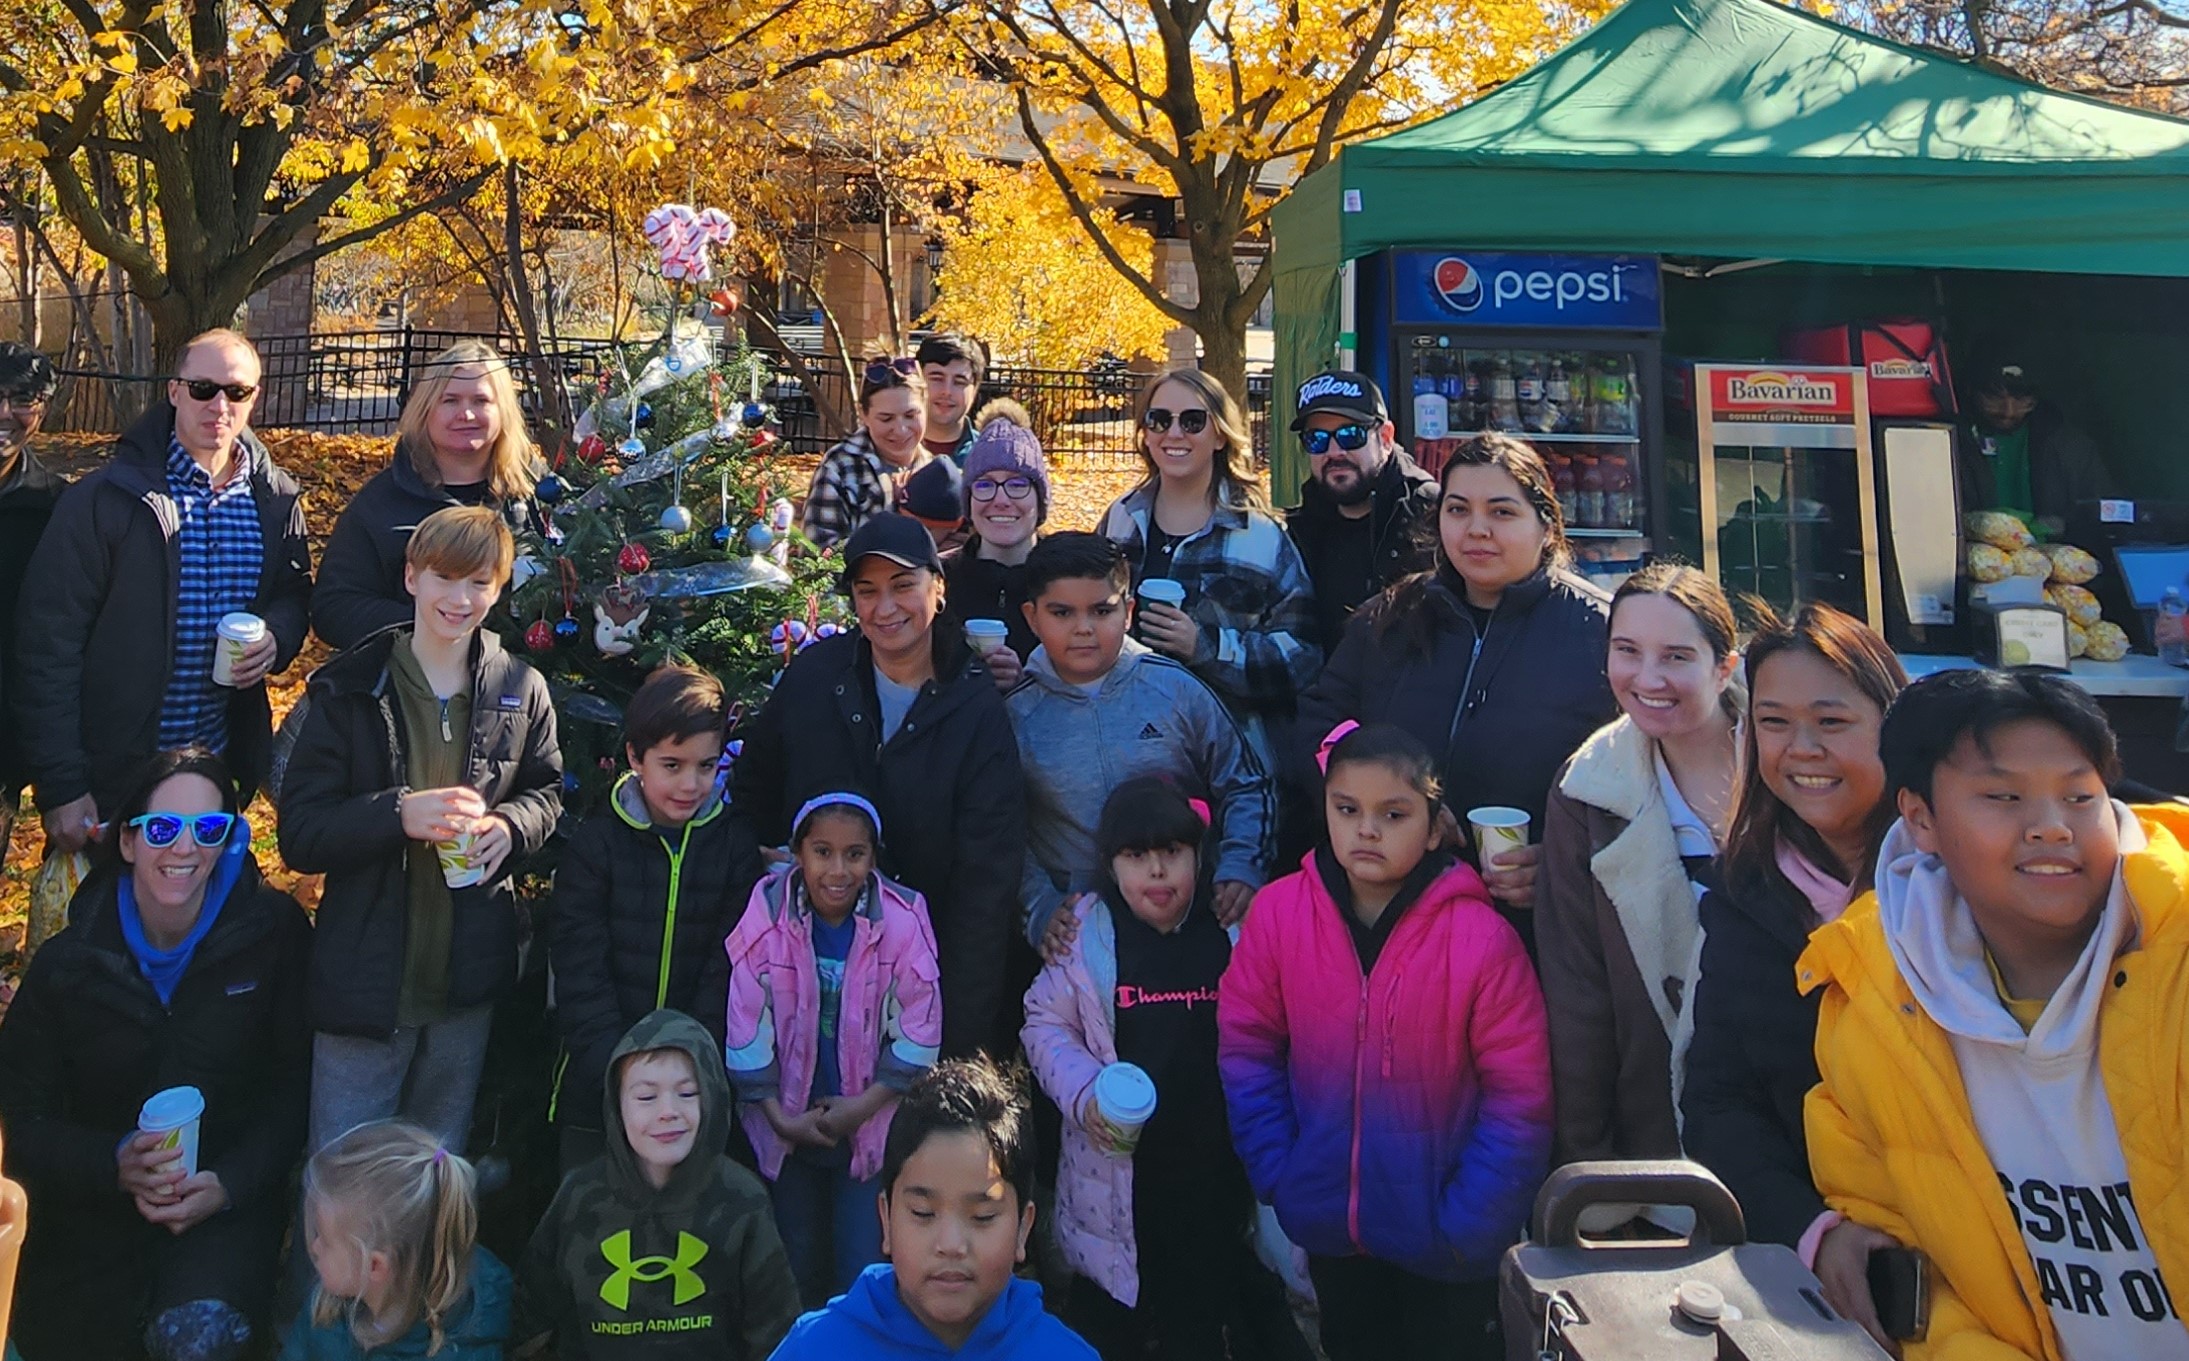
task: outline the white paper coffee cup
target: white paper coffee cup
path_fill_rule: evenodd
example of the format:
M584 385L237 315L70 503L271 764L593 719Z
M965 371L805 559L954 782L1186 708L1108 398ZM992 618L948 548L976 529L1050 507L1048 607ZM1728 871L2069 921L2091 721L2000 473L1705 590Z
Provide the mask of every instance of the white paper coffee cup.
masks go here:
M184 1177L194 1176L198 1169L200 1126L205 1104L201 1091L197 1087L184 1086L166 1089L150 1097L140 1109L139 1131L161 1135L159 1148L174 1155L161 1164L178 1163Z
M437 843L435 848L447 887L454 889L475 886L484 880L485 874L484 868L476 863L475 852L476 832L459 832L453 840Z
M1113 1156L1128 1157L1135 1151L1141 1131L1157 1107L1157 1092L1151 1077L1145 1070L1132 1063L1116 1062L1105 1067L1094 1082L1093 1097L1097 1112L1116 1135L1103 1150Z
M977 656L984 656L1005 645L1008 637L1008 627L1003 621L990 619L969 619L964 622L964 630L970 646Z
M1170 578L1150 578L1143 581L1136 592L1143 603L1159 603L1180 609L1184 608L1186 593L1184 586Z
M1526 811L1503 806L1487 806L1468 811L1467 817L1475 837L1478 865L1485 872L1495 868L1495 858L1509 851L1526 847L1529 843L1530 816Z
M219 686L234 687L234 674L245 653L263 639L267 630L263 619L246 612L234 612L223 616L216 628L216 637L210 678Z

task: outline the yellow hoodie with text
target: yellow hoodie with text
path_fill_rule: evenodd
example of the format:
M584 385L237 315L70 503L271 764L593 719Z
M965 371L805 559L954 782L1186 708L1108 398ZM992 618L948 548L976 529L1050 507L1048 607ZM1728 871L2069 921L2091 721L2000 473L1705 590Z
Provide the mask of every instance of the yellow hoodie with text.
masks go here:
M1800 990L1824 989L1815 1048L1823 1081L1807 1097L1805 1119L1812 1174L1831 1208L1928 1254L1933 1265L1929 1333L1906 1347L1908 1361L2092 1361L2092 1310L2109 1304L2115 1323L2134 1335L2129 1308L2145 1328L2143 1354L2189 1352L2176 1302L2153 1275L2189 1293L2189 851L2189 808L2120 806L2121 868L2086 960L2025 1038L1985 1012L1974 990L1988 975L1980 941L1936 858L1922 855L1896 826L1880 856L1879 888L1815 933L1796 967ZM2037 1201L2011 1199L1971 1104L1972 1085L1989 1102L2025 1063L2040 1083L2076 1051L2094 1058L2128 1186L2035 1188ZM2048 1193L2075 1199L2075 1237L2103 1241L2101 1215L2132 1213L2141 1230L2138 1279L2099 1282L2086 1267L2076 1271L2114 1293L2094 1299L2067 1291L2060 1265L2034 1256L2025 1226L2043 1243L2062 1233L2043 1200ZM2073 1308L2081 1346L2064 1340L2053 1310ZM1994 1104L1991 1143L2008 1143Z

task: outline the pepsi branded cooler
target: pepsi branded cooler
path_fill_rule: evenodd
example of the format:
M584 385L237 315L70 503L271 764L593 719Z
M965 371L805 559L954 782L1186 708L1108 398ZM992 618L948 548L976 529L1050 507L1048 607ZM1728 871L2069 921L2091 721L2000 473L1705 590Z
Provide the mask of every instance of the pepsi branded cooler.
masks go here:
M1434 473L1461 441L1485 431L1504 431L1533 445L1550 467L1579 571L1609 588L1642 564L1661 532L1664 492L1657 462L1662 420L1656 401L1663 307L1656 257L1523 254L1457 249L1379 253L1361 262L1360 361L1385 388L1402 446Z

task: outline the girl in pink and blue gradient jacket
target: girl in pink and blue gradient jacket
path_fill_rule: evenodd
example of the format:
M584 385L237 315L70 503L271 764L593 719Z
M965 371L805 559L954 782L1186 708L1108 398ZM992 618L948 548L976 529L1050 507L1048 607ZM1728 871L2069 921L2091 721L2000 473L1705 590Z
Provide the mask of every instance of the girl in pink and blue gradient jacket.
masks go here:
M828 793L807 802L793 821L792 861L762 877L725 945L730 965L724 1056L746 1129L770 1188L778 1226L807 1307L818 1308L882 1255L875 1205L884 1146L898 1096L937 1059L942 1024L936 945L923 898L873 869L881 821L871 802L853 793Z
M1538 983L1518 936L1493 907L1477 874L1449 853L1458 832L1440 806L1433 756L1403 729L1343 725L1324 750L1327 839L1295 872L1258 893L1219 993L1219 1064L1235 1141L1257 1196L1274 1208L1285 1234L1306 1251L1321 1311L1323 1349L1331 1359L1495 1356L1496 1274L1501 1252L1516 1239L1548 1166L1552 1117L1546 1017Z

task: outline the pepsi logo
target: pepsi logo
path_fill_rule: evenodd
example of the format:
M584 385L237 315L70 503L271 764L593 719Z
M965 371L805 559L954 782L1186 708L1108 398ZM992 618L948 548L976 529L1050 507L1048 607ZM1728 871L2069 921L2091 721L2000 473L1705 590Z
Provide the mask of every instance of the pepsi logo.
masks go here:
M1449 256L1437 261L1432 274L1433 285L1440 300L1456 312L1466 314L1476 311L1484 301L1485 291L1482 274L1466 260L1456 256Z

